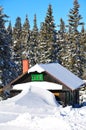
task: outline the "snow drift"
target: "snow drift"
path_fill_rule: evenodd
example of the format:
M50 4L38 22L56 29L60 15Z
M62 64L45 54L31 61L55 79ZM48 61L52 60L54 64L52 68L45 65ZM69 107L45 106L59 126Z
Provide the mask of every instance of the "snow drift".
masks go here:
M35 86L35 82L32 86L32 84L25 83L25 84L16 85L12 88L15 89L22 90L22 92L16 96L12 98L0 102L0 130L86 130L86 106L83 106L85 107L75 109L70 106L63 108L57 103L56 102L55 98L52 93L48 91L45 89ZM47 85L46 83L45 85Z

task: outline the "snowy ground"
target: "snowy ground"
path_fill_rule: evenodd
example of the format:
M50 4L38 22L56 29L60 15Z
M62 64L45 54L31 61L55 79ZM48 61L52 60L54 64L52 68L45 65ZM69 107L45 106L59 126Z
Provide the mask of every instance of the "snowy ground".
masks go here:
M16 89L22 89L23 91L18 95L14 97L7 100L3 101L0 102L0 130L86 130L86 106L84 106L81 108L73 108L70 106L63 108L57 103L53 95L53 94L48 91L38 87L34 85L32 85L28 83L25 84L17 85L13 88Z

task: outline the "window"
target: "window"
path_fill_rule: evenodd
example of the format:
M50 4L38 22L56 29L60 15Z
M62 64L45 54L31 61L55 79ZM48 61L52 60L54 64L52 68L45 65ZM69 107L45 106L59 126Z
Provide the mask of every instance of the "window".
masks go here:
M31 74L31 80L34 81L43 81L43 74Z

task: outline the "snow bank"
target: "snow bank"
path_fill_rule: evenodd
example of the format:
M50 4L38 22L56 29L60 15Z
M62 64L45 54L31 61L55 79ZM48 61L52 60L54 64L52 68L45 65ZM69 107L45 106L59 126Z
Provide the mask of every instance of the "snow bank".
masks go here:
M50 92L41 88L32 86L31 89L32 92L35 93L48 104L50 105L57 106L57 103L54 95ZM59 107L59 104L58 105Z
M44 102L44 104L46 104L54 106L59 106L59 105L56 100L53 94L47 90L45 89L43 89L43 87L37 87L37 84L39 86L38 83L26 83L22 84L19 84L14 86L13 89L21 90L23 91L19 94L15 96L14 97L7 100L9 102L14 102L18 104L19 103L20 104L21 103L23 105L30 105L30 101L32 97L34 101L33 104L34 106L34 102L36 104L35 107L38 103L39 102ZM47 82L43 84L45 84L46 87ZM41 100L43 101L40 101Z
M73 108L70 106L63 108L61 106L57 105L53 95L49 92L48 91L38 87L35 87L35 82L33 86L32 86L29 84L24 84L16 85L15 84L14 89L18 89L23 91L18 95L10 99L3 101L0 102L0 130L86 130L86 106L77 109Z
M22 90L23 90L22 93L22 94L17 95L17 98L21 98L22 95L26 95L27 92L27 94L31 92L36 94L40 97L39 98L43 99L43 102L44 100L47 104L56 106L57 104L57 103L54 96L51 92L50 92L45 89L57 89L57 90L62 88L62 86L60 85L55 84L55 83L41 82L32 82L28 83L20 84L14 86L13 89Z

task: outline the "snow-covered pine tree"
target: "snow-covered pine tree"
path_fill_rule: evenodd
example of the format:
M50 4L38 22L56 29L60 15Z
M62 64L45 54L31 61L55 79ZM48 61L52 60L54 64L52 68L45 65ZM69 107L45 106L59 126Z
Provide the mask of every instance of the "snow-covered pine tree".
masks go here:
M80 25L84 24L79 21L82 19L82 18L80 14L79 13L79 7L80 7L78 3L78 0L74 0L73 7L73 9L71 9L68 16L69 16L69 20L68 18L69 23L69 27L71 27L71 35L72 41L71 45L72 43L71 47L72 45L71 52L72 57L73 61L73 64L72 62L73 66L72 71L77 75L80 77L82 76L82 68L81 63L82 65L82 60L80 48L80 34L78 30L79 25Z
M58 32L55 30L54 31L54 40L52 44L52 62L56 62L61 63L60 60L60 56L59 58L61 48L60 39L60 37L58 36L60 36Z
M66 28L65 23L61 17L60 21L60 25L57 27L60 27L59 31L60 33L64 33Z
M10 37L11 38L9 34L5 28L6 17L7 19L8 17L7 15L3 13L3 9L0 5L0 85L4 86L8 84L9 83L18 76L18 75L16 71L17 67L11 59L11 47L10 49L11 45L11 41Z
M39 39L40 43L39 41L39 48L38 46L39 54L39 63L46 63L47 61L46 62L47 59L46 54L48 46L47 45L46 40L46 36L45 23L43 21L40 26Z
M12 27L11 22L10 20L8 27L7 28L7 32L8 32L11 44L10 43L11 55L11 59L13 59L13 45L12 32Z
M82 27L82 32L81 30L80 37L81 37L80 40L80 49L82 61L82 65L81 63L83 72L82 78L85 79L86 79L86 33L84 29L84 27Z
M13 58L16 64L19 66L18 73L21 74L22 70L22 66L21 68L22 64L21 66L22 61L21 63L22 58L22 54L21 41L22 43L21 39L22 29L21 19L22 18L18 17L16 19L15 25L13 29L13 50L14 54Z
M58 24L59 29L57 33L57 40L56 41L58 45L58 58L60 63L65 66L65 58L67 58L67 54L66 49L67 45L66 40L67 35L66 37L66 27L65 23L61 17L60 22L59 26Z
M45 19L45 21L41 24L40 35L40 46L39 44L40 48L40 58L41 58L40 62L47 63L52 62L52 46L56 39L55 34L55 25L53 15L52 7L50 4L48 7L47 13Z
M29 51L28 53L30 41L30 26L29 22L28 15L26 15L26 18L22 28L21 39L21 45L22 55L22 59L27 59L28 57Z
M34 22L32 31L31 32L30 42L29 47L29 58L31 66L36 65L34 64L38 63L38 59L39 61L38 57L39 53L38 55L38 49L39 39L38 38L39 34L37 25L37 21L36 14L34 16L34 21L32 22Z
M78 0L74 0L73 7L73 9L70 9L69 13L68 17L69 16L68 22L69 20L69 25L72 29L72 32L77 32L78 30L79 25L82 25L83 23L79 21L83 18L82 17L79 13L79 10L80 6L78 2Z
M12 38L12 28L11 21L10 21L8 26L7 29L8 32L11 36Z

